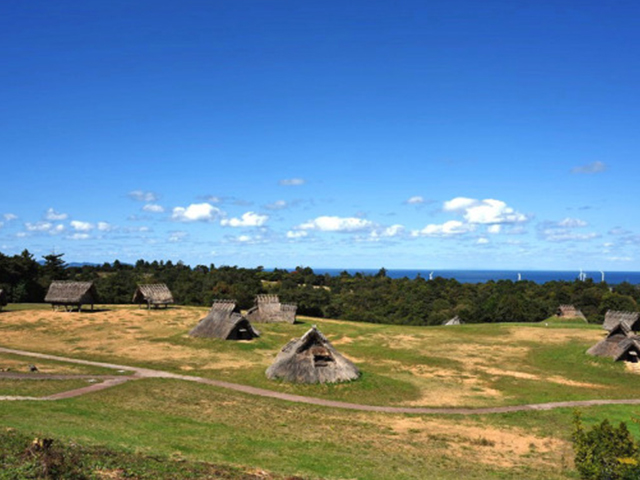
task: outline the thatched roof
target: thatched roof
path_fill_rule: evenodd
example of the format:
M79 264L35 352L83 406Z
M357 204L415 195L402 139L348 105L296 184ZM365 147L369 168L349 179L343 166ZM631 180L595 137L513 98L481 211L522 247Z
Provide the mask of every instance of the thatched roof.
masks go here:
M573 305L559 305L556 316L564 318L579 318L586 319L582 312Z
M93 304L97 303L97 295L93 282L63 281L53 281L50 286L45 299L45 303L69 305Z
M464 323L459 317L459 316L456 315L455 317L449 320L444 321L443 324L443 325L448 326L456 325L460 325Z
M165 283L160 284L142 284L138 286L133 296L132 303L146 303L150 305L162 305L173 304L174 300L171 292Z
M587 353L591 355L607 357L613 358L615 361L632 359L634 351L637 359L637 355L640 351L640 336L635 335L625 323L618 323L606 337L588 350Z
M249 340L259 336L259 332L255 330L249 321L238 312L235 301L221 300L215 300L211 309L205 317L201 319L197 325L189 332L189 336L208 338L219 338L227 340Z
M276 323L280 322L291 323L295 323L295 318L297 307L295 304L286 304L280 303L278 295L257 295L255 301L255 306L250 309L247 313L247 317L251 322L266 323Z
M266 374L269 379L282 379L290 382L301 383L333 383L354 380L359 377L359 371L353 363L337 352L326 337L314 326L299 339L294 339L284 346L271 366L267 369Z
M623 323L633 331L638 331L639 312L627 312L610 310L605 314L605 319L603 324L603 328L608 331L613 330L618 324Z
M7 295L5 291L2 289L0 289L0 307L5 306L7 305L8 301Z

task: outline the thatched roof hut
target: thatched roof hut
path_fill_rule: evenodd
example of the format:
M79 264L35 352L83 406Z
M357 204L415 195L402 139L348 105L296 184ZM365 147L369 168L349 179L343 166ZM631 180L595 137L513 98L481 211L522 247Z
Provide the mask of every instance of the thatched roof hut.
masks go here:
M301 383L333 383L354 380L359 377L359 371L353 363L337 352L326 337L314 326L299 339L294 339L284 346L273 363L266 371L266 376L270 379L282 379L290 382Z
M297 307L295 304L286 304L280 303L278 295L257 295L255 301L255 306L248 311L246 316L250 321L260 323L277 323L281 322L294 324Z
M635 335L632 330L628 327L626 323L622 322L616 325L608 334L606 338L602 340L588 350L587 353L596 356L609 357L617 361L624 361L637 362L640 354L640 336Z
M67 311L70 306L76 306L80 312L83 305L90 304L92 311L97 299L97 294L93 282L63 281L53 281L50 286L45 299L45 303L51 303L53 308L59 305L63 305Z
M133 296L132 303L136 303L141 304L146 303L149 309L152 305L156 307L163 305L167 308L168 304L173 304L174 300L171 292L165 283L160 284L142 284L138 286Z
M0 289L0 312L2 309L2 307L6 306L8 302L8 300L6 292L2 289Z
M445 326L449 326L465 324L464 323L456 314L456 316L449 320L444 321L443 324Z
M573 318L586 319L582 312L573 305L560 305L557 310L556 316L560 318L564 318L568 319Z
M189 336L207 338L218 338L228 340L250 340L259 336L259 332L255 330L249 321L239 313L234 300L215 300L210 311L189 333Z
M603 324L603 328L608 331L612 331L617 325L623 323L632 331L637 331L639 326L638 322L639 318L639 312L627 312L610 310L605 313L605 319Z

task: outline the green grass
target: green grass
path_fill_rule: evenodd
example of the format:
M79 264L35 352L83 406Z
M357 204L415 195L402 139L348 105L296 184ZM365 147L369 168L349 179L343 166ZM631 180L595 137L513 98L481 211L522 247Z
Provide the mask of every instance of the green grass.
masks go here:
M42 397L62 392L81 388L90 385L87 380L78 379L74 380L22 380L6 379L0 378L0 396L19 396Z

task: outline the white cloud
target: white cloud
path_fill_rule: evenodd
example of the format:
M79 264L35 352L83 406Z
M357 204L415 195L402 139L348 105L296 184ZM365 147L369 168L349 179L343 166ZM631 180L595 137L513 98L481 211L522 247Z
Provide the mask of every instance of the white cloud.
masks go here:
M280 186L300 186L305 184L306 182L307 181L301 178L291 178L289 179L283 179L278 182Z
M600 161L594 161L594 162L584 165L572 168L571 173L574 174L592 174L599 173L605 171L607 167L606 164Z
M208 203L202 203L200 204L192 204L185 208L183 207L174 207L172 215L172 219L176 221L186 222L201 221L210 221L214 220L222 214L221 210Z
M584 227L588 225L587 222L579 219L573 218L566 218L562 220L556 224L560 227L567 228L575 228Z
M444 224L430 224L421 230L412 232L412 236L446 237L461 235L468 233L475 230L475 226L470 224L466 224L460 221L454 220L445 222Z
M86 233L74 233L74 234L69 236L68 238L72 240L85 240L90 238L90 235Z
M37 232L46 232L50 231L54 227L52 223L50 222L46 222L42 221L40 222L33 223L29 222L25 222L25 226L28 231Z
M241 227L257 227L261 226L265 224L269 217L266 215L261 215L254 212L247 212L242 215L240 219L236 218L226 219L222 219L220 223L222 226Z
M113 226L110 224L106 222L98 222L97 225L98 230L104 232L108 232L113 230Z
M54 234L58 234L64 232L66 228L65 227L63 224L58 224L52 229L51 233Z
M487 228L487 232L491 234L496 234L500 233L502 229L502 225L498 224L493 224L495 225L491 225Z
M155 204L147 204L143 206L142 210L146 212L155 213L164 213L165 209L161 205Z
M398 224L396 224L391 226L372 231L370 236L374 239L385 238L390 238L400 236L405 230L405 226Z
M132 199L137 201L148 202L156 202L160 197L154 192L138 190L135 190L128 193L128 196Z
M183 231L172 231L169 236L168 241L172 243L176 243L180 242L186 238L188 237L188 233Z
M425 203L425 199L421 196L413 196L406 200L407 205L408 204L413 204L411 205L421 204Z
M522 223L528 220L527 216L514 210L504 202L499 200L491 199L478 200L464 197L457 197L449 201L444 202L443 210L447 212L455 212L463 215L463 217L469 224L482 224L489 225Z
M68 214L56 212L53 208L49 208L46 213L45 215L45 219L51 221L59 221L64 220L68 218Z
M308 236L308 232L303 230L299 230L301 231L288 231L286 235L288 239L296 239L303 238L307 236Z
M258 244L262 244L266 242L266 240L263 236L259 235L253 235L255 236L247 235L241 235L231 238L230 240L235 243L242 244L250 245Z
M70 224L76 231L80 231L85 232L90 231L94 228L93 224L89 223L90 222L76 221L75 220L70 222Z
M375 227L373 222L365 219L354 217L321 216L302 224L297 228L303 230L315 230L325 232L337 232L342 233L359 232L369 230Z
M7 213L3 215L3 216L6 221L12 221L18 219L18 216L12 213Z
M289 206L287 202L283 200L279 200L265 206L265 208L269 209L270 210L281 210L286 208Z
M484 237L481 237L477 239L476 243L480 245L488 244L489 242L489 240L488 239Z

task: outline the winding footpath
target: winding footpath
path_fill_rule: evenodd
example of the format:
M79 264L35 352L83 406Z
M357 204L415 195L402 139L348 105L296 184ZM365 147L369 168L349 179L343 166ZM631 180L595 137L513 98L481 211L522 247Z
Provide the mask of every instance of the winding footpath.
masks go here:
M0 347L0 353L5 353L83 365L93 366L131 372L127 375L57 375L0 373L0 378L63 379L94 379L103 381L88 386L43 397L7 396L0 396L0 400L8 401L13 400L51 401L72 398L113 387L128 382L148 378L160 378L180 380L198 383L258 396L298 403L343 409L372 412L430 415L440 414L455 415L475 415L548 410L571 407L584 407L604 405L640 405L640 399L592 400L556 402L510 406L475 408L446 408L400 407L367 405L336 401L283 393L260 388L200 377L177 374L158 370L83 360Z

